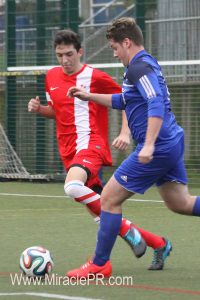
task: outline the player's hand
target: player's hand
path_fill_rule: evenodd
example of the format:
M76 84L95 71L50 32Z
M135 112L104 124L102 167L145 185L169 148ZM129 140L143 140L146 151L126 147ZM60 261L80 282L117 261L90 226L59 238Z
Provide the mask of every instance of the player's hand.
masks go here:
M35 97L37 98L34 98L30 99L30 100L28 104L28 112L37 113L39 111L40 107L40 100L38 96Z
M69 97L76 97L82 100L88 101L90 97L90 94L85 91L84 87L78 87L74 86L74 87L69 88L67 95Z
M114 139L112 143L112 146L117 149L123 151L127 150L127 149L130 144L130 138L129 134L122 134L122 133Z
M144 145L142 149L140 151L138 155L138 157L139 161L143 164L147 164L147 163L151 162L151 161L153 158L154 149L154 145Z

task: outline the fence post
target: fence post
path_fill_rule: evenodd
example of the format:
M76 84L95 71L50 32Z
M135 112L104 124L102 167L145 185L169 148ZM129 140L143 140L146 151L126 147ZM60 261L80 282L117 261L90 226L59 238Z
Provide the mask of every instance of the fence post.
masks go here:
M45 65L46 51L46 27L45 29L46 23L45 12L46 4L46 0L37 0L36 17L36 62L37 66L44 65ZM36 172L39 173L45 173L45 147L46 143L45 136L45 118L43 117L38 116L36 122ZM44 77L42 76L37 76L37 94L40 98L41 101L45 94L44 87ZM52 43L51 39L48 43Z
M16 25L16 5L15 0L6 1L6 57L6 68L10 66L16 66L16 33L15 29ZM10 141L13 147L16 149L16 77L14 76L9 76L7 77L6 78L6 123L7 133Z
M76 32L77 32L78 28L79 21L79 17L78 6L79 8L78 0L61 0L61 29L64 29L69 28Z
M146 0L136 0L136 21L137 23L140 27L143 33L144 38L145 40L145 14L146 6L145 8L146 2Z

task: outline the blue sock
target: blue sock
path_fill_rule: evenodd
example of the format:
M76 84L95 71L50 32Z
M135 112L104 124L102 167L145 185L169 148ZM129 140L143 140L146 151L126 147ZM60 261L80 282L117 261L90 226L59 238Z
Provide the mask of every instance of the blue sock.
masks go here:
M200 196L197 196L196 199L196 201L193 208L192 215L196 216L200 216Z
M97 242L95 254L93 261L94 263L95 264L100 266L103 265L109 260L111 252L117 237L121 225L122 219L122 214L114 214L109 212L101 211L100 220L100 227L97 236Z

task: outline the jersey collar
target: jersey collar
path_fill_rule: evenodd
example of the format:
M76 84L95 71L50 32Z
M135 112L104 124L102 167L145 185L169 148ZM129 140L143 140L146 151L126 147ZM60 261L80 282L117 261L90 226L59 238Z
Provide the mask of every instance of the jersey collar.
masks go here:
M135 61L140 57L147 54L146 50L142 50L138 52L132 59L129 64L129 65L133 63Z
M85 69L86 65L87 64L83 64L82 68L77 72L70 75L69 75L65 73L64 72L61 66L61 72L64 77L64 78L68 78L66 77L71 78L78 76L77 75L79 74Z

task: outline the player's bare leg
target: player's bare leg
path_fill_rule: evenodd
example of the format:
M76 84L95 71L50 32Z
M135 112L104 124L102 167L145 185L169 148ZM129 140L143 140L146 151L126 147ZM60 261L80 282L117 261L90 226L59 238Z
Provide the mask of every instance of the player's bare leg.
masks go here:
M196 200L197 196L192 196L190 195L188 190L188 186L180 183L172 182L168 182L159 187L159 192L161 196L165 202L166 206L171 210L177 213L183 214L186 215L193 215L193 210Z

